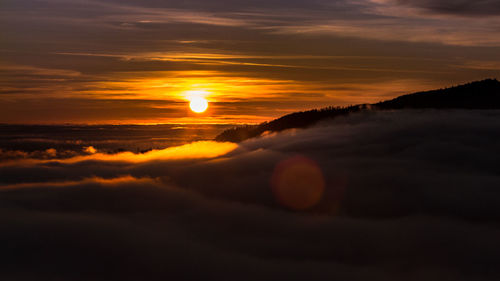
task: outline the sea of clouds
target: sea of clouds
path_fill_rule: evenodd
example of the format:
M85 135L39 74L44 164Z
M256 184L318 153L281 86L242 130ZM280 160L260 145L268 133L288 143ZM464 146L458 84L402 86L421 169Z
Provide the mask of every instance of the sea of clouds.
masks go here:
M500 222L500 111L448 111L418 110L413 111L365 112L323 122L311 129L287 131L236 144L204 142L142 154L122 153L111 155L93 151L89 155L60 159L17 159L0 163L0 280L361 280L499 280ZM319 201L309 208L297 210L281 202L271 183L277 166L290 159L305 159L319 167L325 185Z

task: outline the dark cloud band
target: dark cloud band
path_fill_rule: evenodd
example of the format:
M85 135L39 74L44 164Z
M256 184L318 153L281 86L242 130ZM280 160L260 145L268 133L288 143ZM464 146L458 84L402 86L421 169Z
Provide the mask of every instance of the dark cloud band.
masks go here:
M470 16L496 16L500 15L500 1L496 0L481 0L477 1L459 0L397 0L397 3L405 5L408 5L426 9L434 12L446 14L452 14Z

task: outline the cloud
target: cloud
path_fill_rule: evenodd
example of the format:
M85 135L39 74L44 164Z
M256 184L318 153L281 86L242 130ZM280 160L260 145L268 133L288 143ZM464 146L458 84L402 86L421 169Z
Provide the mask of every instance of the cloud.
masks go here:
M0 166L0 240L10 242L0 246L0 260L4 268L0 273L1 278L20 280L50 279L95 280L195 280L200 279L279 280L387 280L394 279L417 280L494 280L500 276L497 266L500 250L498 220L500 216L500 198L496 195L500 180L496 156L500 151L499 111L424 111L367 112L327 121L311 129L289 131L247 141L225 154L202 159L175 159L155 157L156 153L137 156L145 161L128 161L118 154L101 157L89 156L64 160L7 162ZM283 179L288 163L295 163L291 169L305 177L323 177L324 187L319 203L300 212L276 197L271 188L273 174ZM307 186L309 182L297 183L298 188Z
M85 151L91 154L90 155L80 156L57 161L59 163L68 164L89 161L101 161L114 162L141 163L162 160L177 160L213 158L226 154L235 149L237 145L233 143L227 143L208 141L200 141L180 146L176 146L158 150L153 150L142 153L123 152L115 154L97 153L95 149L88 147ZM45 163L49 163L53 160L45 160Z
M481 0L477 1L457 0L397 0L393 2L404 5L412 6L425 9L436 13L460 15L465 16L496 16L500 15L500 1L496 0Z

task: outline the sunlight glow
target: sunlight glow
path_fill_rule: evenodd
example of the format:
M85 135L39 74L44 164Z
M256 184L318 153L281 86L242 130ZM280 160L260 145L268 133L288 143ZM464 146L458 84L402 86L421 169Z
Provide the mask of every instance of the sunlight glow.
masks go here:
M150 161L183 160L215 158L221 156L230 152L237 148L237 144L226 142L203 141L199 141L180 146L170 147L160 150L153 150L142 154L138 154L130 152L123 152L115 154L96 153L90 155L78 156L68 159L56 160L57 162L66 163L76 163L86 161L111 161L135 163L144 163ZM45 163L50 162L55 160L41 160Z
M185 98L190 101L189 105L192 111L196 113L202 113L206 111L208 107L208 102L206 98L207 97L209 93L207 91L201 90L193 90L191 91L186 91L185 94Z
M201 97L193 97L190 101L190 107L193 112L198 113L202 113L206 111L208 107L208 102L205 98Z

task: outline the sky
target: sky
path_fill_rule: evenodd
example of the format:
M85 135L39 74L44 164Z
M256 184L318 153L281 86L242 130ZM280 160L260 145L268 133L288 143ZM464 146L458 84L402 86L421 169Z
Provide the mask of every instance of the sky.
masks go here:
M222 123L259 123L291 112L313 108L375 102L407 93L449 86L480 79L500 77L500 0L467 1L463 0L258 0L254 1L204 0L173 1L169 0L2 0L0 7L0 123L60 124L65 123L91 124ZM209 100L209 108L204 114L195 114L189 110L187 98L194 92L203 94Z
M0 280L94 280L98 281L177 280L336 280L356 281L373 280L487 281L500 279L498 264L500 257L500 211L498 155L500 151L500 112L483 110L401 110L397 111L365 111L325 121L312 128L272 134L240 143L200 142L137 154L126 152L107 154L97 149L87 149L85 154L67 158L57 156L54 148L46 151L49 157L43 158L26 153L22 158L0 162L0 240L9 242L0 244ZM306 195L304 202L292 196L296 193ZM292 184L290 190L279 184L284 181Z

